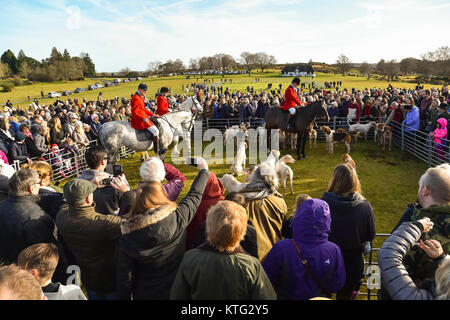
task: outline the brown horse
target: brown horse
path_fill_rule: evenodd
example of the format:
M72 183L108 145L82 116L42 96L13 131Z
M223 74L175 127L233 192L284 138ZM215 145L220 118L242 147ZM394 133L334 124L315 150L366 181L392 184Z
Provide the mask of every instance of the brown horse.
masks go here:
M294 118L295 124L295 131L297 134L297 157L299 161L301 157L306 158L305 151L305 147L308 134L308 125L318 117L323 119L329 122L329 117L326 104L323 100L319 100L304 107L298 107ZM286 131L288 114L289 112L277 107L273 107L268 110L265 116L265 127L268 131L268 137L269 151L270 149L270 129L280 129Z

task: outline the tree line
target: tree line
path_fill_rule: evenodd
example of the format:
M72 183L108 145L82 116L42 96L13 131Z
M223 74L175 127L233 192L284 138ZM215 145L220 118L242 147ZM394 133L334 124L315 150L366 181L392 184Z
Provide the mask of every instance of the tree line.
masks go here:
M387 77L388 81L394 79L400 75L419 75L419 79L423 79L424 81L439 80L450 81L450 47L446 46L442 46L434 51L431 51L421 55L421 59L413 58L411 57L402 59L399 63L395 60L387 60L381 59L377 64L370 64L366 62L361 63L358 68L361 74L369 76L373 73L381 74ZM344 74L350 70L354 65L349 58L342 54L337 59L335 65L340 73Z
M12 77L16 79L24 78L33 81L47 82L71 80L81 80L85 77L96 77L95 65L90 57L88 53L82 53L78 56L71 57L66 48L62 54L54 46L49 57L40 61L40 62L31 57L26 56L23 50L20 50L17 58L11 50L7 50L0 56L0 78L8 78Z

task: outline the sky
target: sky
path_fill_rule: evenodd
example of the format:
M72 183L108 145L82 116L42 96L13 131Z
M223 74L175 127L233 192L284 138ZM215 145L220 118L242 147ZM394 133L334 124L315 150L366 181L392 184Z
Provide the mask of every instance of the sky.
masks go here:
M450 44L450 0L444 0L363 0L359 1L343 0L336 1L314 0L175 0L154 1L134 0L81 0L77 1L39 0L0 0L0 54L9 48L17 55L21 48L25 54L39 60L48 57L53 46L62 52L66 48L72 56L78 56L82 52L88 52L95 64L97 72L116 72L126 67L140 71L146 70L149 62L181 59L187 66L190 59L222 53L230 54L237 60L243 51L267 53L274 56L279 63L307 62L311 59L316 62L334 63L342 52L354 63L368 62L375 63L382 59L389 60L410 57L420 58L422 54Z

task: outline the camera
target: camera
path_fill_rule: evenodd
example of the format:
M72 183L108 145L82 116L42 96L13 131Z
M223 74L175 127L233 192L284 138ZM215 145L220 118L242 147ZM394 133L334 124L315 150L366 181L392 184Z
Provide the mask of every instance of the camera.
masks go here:
M107 178L106 178L101 181L101 184L104 185L110 185L113 178L111 177Z
M115 177L120 176L123 172L123 167L122 165L118 165L114 164L113 167L113 176Z

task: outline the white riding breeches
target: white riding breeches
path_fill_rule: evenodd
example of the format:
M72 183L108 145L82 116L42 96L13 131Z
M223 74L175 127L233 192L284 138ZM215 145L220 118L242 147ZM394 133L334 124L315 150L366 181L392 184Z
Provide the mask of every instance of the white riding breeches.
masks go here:
M154 125L147 128L147 130L151 132L153 135L154 136L159 136L159 132L158 128Z
M291 115L295 115L296 111L296 108L290 108L288 109Z

